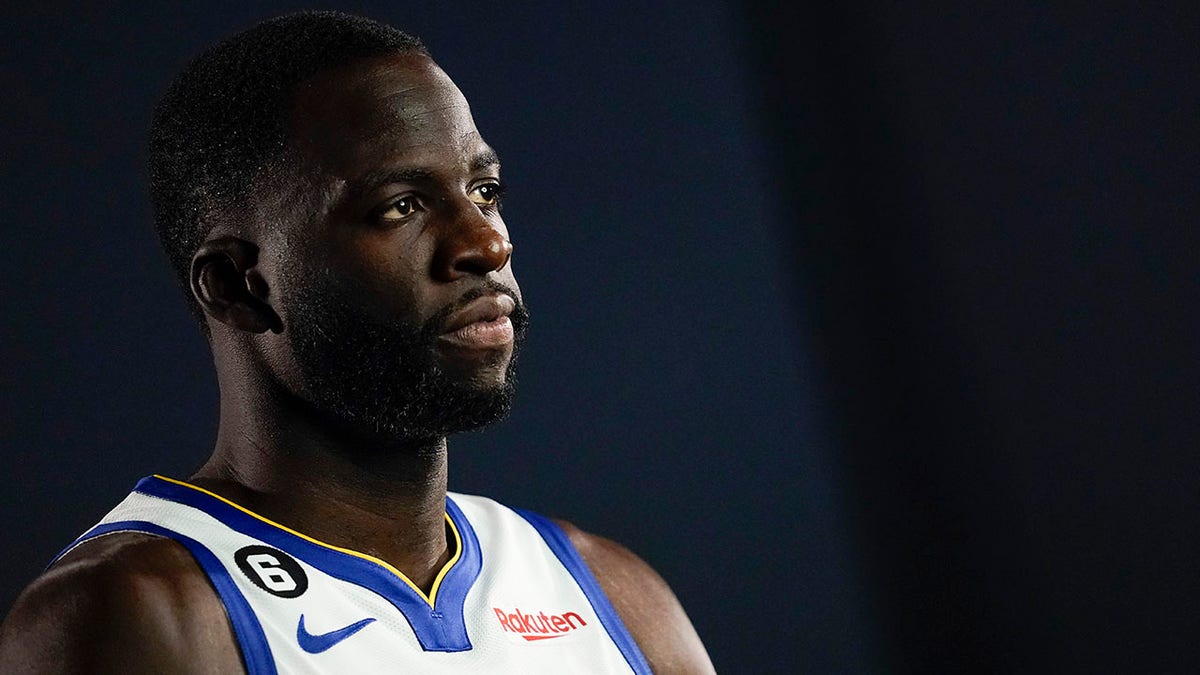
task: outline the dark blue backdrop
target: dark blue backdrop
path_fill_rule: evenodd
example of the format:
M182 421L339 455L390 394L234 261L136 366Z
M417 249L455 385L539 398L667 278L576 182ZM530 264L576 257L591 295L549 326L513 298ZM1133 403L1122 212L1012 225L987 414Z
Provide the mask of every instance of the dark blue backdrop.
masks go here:
M1200 593L1200 321L1200 207L1200 12L1193 1L1121 8L1065 3L639 3L617 0L600 3L340 3L418 33L471 100L479 127L503 158L516 269L534 315L518 410L500 427L452 441L452 486L573 520L626 543L662 572L685 603L720 672L1200 672ZM204 44L300 3L91 3L85 9L44 2L4 17L4 245L0 249L0 445L8 475L0 502L6 528L0 606L6 606L43 563L150 471L186 476L210 450L217 395L205 345L191 322L152 234L144 187L144 137L152 103L175 71Z

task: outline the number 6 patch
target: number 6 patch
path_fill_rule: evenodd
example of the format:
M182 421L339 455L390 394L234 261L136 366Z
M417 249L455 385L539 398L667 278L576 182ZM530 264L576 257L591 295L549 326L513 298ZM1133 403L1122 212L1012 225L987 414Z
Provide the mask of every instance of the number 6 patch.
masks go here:
M242 548L235 552L234 558L239 568L255 585L273 595L285 598L296 598L306 591L308 584L307 576L299 564L293 559L279 550L264 545L250 545Z

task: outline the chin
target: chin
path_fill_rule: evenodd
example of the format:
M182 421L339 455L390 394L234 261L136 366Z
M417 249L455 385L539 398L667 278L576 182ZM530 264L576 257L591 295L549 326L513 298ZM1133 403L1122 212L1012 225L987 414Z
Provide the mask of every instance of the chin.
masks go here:
M490 368L478 370L467 375L461 386L465 389L473 391L482 396L493 395L503 395L503 391L509 384L508 368Z
M360 400L353 410L343 408L353 426L370 435L398 441L420 438L439 438L462 432L479 430L504 418L511 409L515 396L515 384L511 366L504 369L475 371L465 379L456 378L446 373L413 389L365 402Z
M437 366L446 377L457 380L467 386L482 388L501 386L507 381L513 366L514 354L511 345L503 349L484 350L459 348L440 345L435 354Z

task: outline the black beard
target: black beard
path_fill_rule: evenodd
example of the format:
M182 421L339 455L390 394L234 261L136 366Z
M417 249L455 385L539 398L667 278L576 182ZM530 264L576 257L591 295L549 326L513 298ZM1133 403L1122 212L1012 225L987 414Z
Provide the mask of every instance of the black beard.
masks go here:
M449 374L436 362L436 342L449 315L477 297L498 292L518 298L514 290L492 281L472 290L418 326L405 321L383 322L371 318L351 300L358 293L342 280L319 274L306 278L289 310L286 331L300 372L302 389L297 393L318 413L357 433L388 441L440 438L455 433L478 429L503 418L510 409L515 395L516 361L528 322L528 312L519 300L510 318L514 329L514 350L502 385L484 386Z

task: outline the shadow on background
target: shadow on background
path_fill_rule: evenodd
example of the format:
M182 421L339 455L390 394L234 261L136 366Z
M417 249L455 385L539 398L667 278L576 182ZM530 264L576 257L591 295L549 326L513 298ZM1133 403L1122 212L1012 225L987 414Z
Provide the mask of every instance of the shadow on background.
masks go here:
M1198 234L1200 37L1195 4L1125 10L1049 8L1035 2L986 6L943 3L833 3L804 7L775 1L745 12L768 117L775 135L775 189L792 200L797 222L790 243L800 305L811 307L816 355L826 372L819 388L829 404L833 442L841 448L871 593L881 614L887 670L901 672L1195 672L1199 667L1196 569L1200 568L1198 458L1200 241Z

